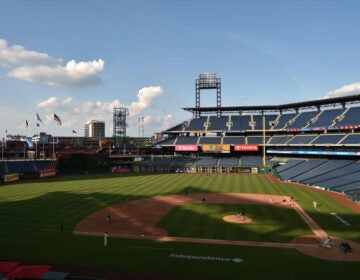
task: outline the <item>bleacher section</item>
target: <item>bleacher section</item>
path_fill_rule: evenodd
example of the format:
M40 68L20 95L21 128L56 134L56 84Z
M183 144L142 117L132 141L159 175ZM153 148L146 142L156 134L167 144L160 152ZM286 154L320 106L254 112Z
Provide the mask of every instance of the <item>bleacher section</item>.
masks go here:
M282 114L278 120L278 122L274 125L273 129L284 129L286 126L290 121L291 120L295 118L296 114L294 113L289 113L287 114Z
M344 138L345 134L322 134L324 135L319 135L313 142L312 140L312 144L319 145L324 145L337 144L341 141L340 140Z
M294 121L286 127L287 129L296 128L300 128L307 127L310 120L314 118L315 116L319 114L319 112L315 111L311 111L309 112L305 112L299 113Z
M232 124L231 131L241 131L250 130L251 128L250 124L251 122L251 116L249 115L246 115L242 116L232 116L231 119Z
M346 144L359 145L360 143L360 134L356 133L357 134L353 133L355 134L349 134L339 143L342 144Z
M344 118L339 121L334 125L338 126L336 127L343 126L360 125L359 119L360 113L360 107L352 107L348 109L344 115Z
M321 114L316 117L318 118L307 127L330 127L336 118L341 115L344 111L344 109L340 108L338 109L333 109L325 110L321 111Z
M263 130L263 116L261 115L252 115L253 122L254 126L254 130ZM271 122L273 124L278 116L279 115L265 115L265 129L268 130L272 128Z
M223 144L245 144L245 137L243 136L225 136L227 137L223 137Z
M199 143L198 143L199 145L206 144L221 144L221 142L222 138L220 137L200 137L199 139Z
M261 136L248 136L247 139L247 143L250 144L263 144L263 137ZM266 137L265 140L266 143L270 138L271 137Z
M184 130L189 131L196 131L205 130L205 124L207 120L207 117L199 117L201 118L192 119L189 124L187 128Z
M210 116L210 117L207 129L208 130L213 131L211 130L220 131L227 131L228 129L227 124L229 121L229 117L227 116L218 117L214 116Z
M186 145L188 144L193 145L197 144L198 138L199 137L191 136L179 136L176 141L176 144L179 145Z
M288 141L287 140L287 144L309 144L318 136L316 135L296 135Z

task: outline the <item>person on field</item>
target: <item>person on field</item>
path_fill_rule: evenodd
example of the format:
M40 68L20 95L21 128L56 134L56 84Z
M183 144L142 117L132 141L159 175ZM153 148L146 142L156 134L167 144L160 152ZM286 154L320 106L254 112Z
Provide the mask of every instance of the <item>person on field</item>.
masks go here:
M108 244L108 234L106 231L104 234L104 246L107 246Z
M329 249L330 251L331 247L331 243L330 245L331 241L331 240L329 236L327 236L323 243L322 247L325 248Z
M313 201L313 207L316 208L317 208L318 205L316 201Z
M269 197L269 202L272 206L273 202L273 201L272 197Z
M109 213L106 218L107 223L110 223L111 221L111 214Z

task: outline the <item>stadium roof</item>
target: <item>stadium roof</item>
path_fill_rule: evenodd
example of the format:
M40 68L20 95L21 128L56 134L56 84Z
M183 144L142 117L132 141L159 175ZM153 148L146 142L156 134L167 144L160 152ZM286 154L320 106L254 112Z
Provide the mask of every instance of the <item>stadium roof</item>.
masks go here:
M219 110L222 112L226 112L230 113L237 112L251 112L258 111L256 112L273 111L291 111L301 109L318 108L322 107L335 106L345 106L346 103L356 103L360 102L360 94L348 96L322 99L301 102L291 103L276 105L266 105L244 106L223 106L219 108L217 107L202 107L198 108L194 107L187 107L182 109L192 112L197 112L210 114L211 113L215 113Z

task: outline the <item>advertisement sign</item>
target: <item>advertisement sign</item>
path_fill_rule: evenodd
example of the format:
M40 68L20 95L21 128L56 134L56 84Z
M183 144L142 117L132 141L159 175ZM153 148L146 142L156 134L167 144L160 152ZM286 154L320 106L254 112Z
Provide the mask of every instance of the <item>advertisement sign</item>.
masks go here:
M55 166L51 166L49 167L48 167L44 169L40 170L40 178L47 178L56 176L56 170Z
M187 151L185 152L192 151L198 151L198 146L196 145L188 145L190 144L186 145L185 144L183 145L175 145L175 151Z
M205 144L201 146L203 147L202 148L203 152L223 153L230 153L230 145L212 144Z
M19 173L11 173L13 174L8 174L4 175L4 182L9 182L18 181L19 179Z
M259 149L259 148L258 144L235 144L234 147L234 151L250 152L254 151L258 151Z
M129 168L123 167L112 167L111 169L111 173L130 173L133 171Z

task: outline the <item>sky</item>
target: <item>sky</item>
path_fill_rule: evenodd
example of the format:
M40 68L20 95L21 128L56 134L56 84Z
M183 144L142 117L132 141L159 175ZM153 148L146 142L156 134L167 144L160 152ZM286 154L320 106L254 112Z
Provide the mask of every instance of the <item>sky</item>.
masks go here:
M0 0L0 138L4 138L6 133L31 136L40 132L61 136L84 136L84 125L91 120L104 121L108 138L113 135L113 108L123 107L129 109L127 135L151 137L156 133L192 118L192 114L181 108L195 107L195 80L203 73L215 73L221 80L222 106L274 105L326 98L360 93L360 38L358 34L360 1L284 0L220 0L71 0L56 1L48 0ZM201 90L200 106L216 106L216 90ZM54 121L54 113L60 118L61 123Z

